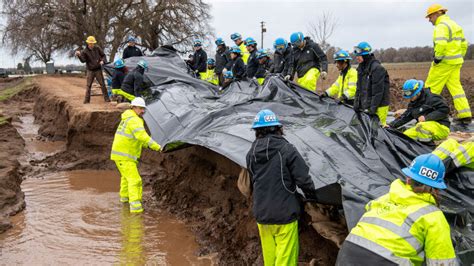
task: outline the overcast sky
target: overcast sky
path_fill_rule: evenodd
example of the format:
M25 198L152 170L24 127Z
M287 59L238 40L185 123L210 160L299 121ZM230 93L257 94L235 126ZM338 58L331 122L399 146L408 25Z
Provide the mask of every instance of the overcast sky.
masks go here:
M230 34L234 32L239 32L245 37L254 37L260 45L260 21L265 21L267 30L264 37L264 48L271 48L274 40L279 37L283 37L288 40L291 33L297 31L307 34L308 25L311 21L316 22L323 12L330 12L338 21L338 27L329 41L332 45L345 49L351 50L354 45L361 41L368 41L373 48L406 47L431 45L433 26L424 18L427 7L435 2L426 0L409 1L403 0L394 1L386 0L371 0L365 1L343 0L285 1L271 1L253 0L247 1L207 0L211 5L211 24L215 31L216 37L223 37L228 45L232 45ZM464 32L469 43L474 43L474 0L443 0L438 2L448 8L448 15L464 28ZM3 46L0 50L0 57L1 67L13 67L21 60L22 56L12 57ZM56 58L56 64L79 63L79 61L63 58Z

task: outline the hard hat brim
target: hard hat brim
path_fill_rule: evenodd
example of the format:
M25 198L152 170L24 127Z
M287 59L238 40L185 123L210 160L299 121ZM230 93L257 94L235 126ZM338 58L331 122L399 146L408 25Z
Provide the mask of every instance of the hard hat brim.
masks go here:
M442 9L438 9L430 12L426 14L425 18L427 18L431 15L435 13L441 11L445 11L445 12L449 11L445 8L440 8Z
M253 125L252 128L253 129L266 127L277 126L281 126L283 125L279 122L270 122L272 123L267 123L263 125L261 124Z
M441 189L446 189L447 187L444 181L440 182L437 182L433 180L431 180L425 177L420 176L419 174L413 172L408 168L403 168L402 171L405 175L413 179L418 182L434 188Z
M93 43L94 44L98 42L95 40L86 40L86 43Z

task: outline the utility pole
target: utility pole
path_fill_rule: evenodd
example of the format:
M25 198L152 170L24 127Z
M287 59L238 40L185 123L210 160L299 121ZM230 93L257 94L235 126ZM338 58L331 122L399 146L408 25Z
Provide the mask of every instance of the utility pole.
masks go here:
M263 49L263 43L264 33L266 32L265 23L264 21L259 22L261 23L261 49Z

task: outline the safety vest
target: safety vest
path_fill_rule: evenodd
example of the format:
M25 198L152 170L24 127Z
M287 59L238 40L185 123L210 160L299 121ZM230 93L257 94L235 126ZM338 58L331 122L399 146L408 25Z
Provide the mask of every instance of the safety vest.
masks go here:
M241 51L242 59L245 64L247 64L248 60L250 56L250 51L249 53L246 47L246 45L243 41L239 46L239 47Z
M391 184L389 193L368 203L366 207L367 211L352 230L346 240L364 248L399 265L421 265L425 260L427 265L456 265L456 258L450 235L450 228L443 214L435 205L435 198L429 193L418 194L413 192L410 186L397 179Z
M219 82L218 77L215 73L214 69L207 69L207 71L205 72L200 73L200 77L201 79L206 81L212 84L217 85L218 85Z
M468 45L464 35L463 30L457 23L452 20L446 15L442 15L436 20L435 25L433 36L435 58L440 60L444 63L449 64L461 64L464 62L463 58L467 51Z
M344 78L341 72L337 80L333 83L331 87L326 90L326 92L330 97L337 98L341 98L343 94L350 100L354 98L356 91L357 81L358 73L357 75L357 70L352 68L349 68L348 72L346 74Z
M443 160L449 157L451 157L456 167L460 167L465 166L474 169L474 162L472 158L474 157L474 142L470 141L461 144L454 139L447 139L438 146L432 153L436 155Z
M122 160L138 162L141 155L142 147L148 147L154 150L159 150L161 149L160 145L153 140L145 131L143 119L138 116L133 110L127 110L121 114L121 121L117 129L112 146L111 156L111 160L118 161Z

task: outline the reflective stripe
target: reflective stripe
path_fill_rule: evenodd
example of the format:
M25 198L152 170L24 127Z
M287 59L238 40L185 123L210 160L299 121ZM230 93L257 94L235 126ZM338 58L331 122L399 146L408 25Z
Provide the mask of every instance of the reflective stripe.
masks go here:
M426 265L431 266L451 266L458 265L457 260L456 258L446 259L431 259L427 258L426 261Z
M355 82L348 82L348 86L356 86L357 83Z
M129 200L129 198L123 197L121 197L120 200L122 202L128 202Z
M149 146L147 147L151 147L152 144L153 146L154 141L155 140L151 139L150 140L147 145Z
M463 41L461 42L465 41L465 38L461 37L455 37L451 39L458 41Z
M451 28L448 23L444 22L441 22L439 23L445 25L448 29L449 35L448 42L452 41L452 32Z
M471 111L471 109L469 108L465 108L467 109L463 109L456 111L459 113L457 114L462 113L470 113Z
M446 149L442 147L439 147L434 150L437 151L438 151L449 157L451 157L451 155L452 153Z
M135 156L121 152L116 151L112 150L111 153L117 155L126 157L130 158L134 160L135 160L139 159Z
M464 94L460 94L455 96L454 95L453 100L461 98L465 98L467 96Z
M130 202L130 210L133 211L138 210L142 210L142 205L140 201L132 201L134 202Z
M132 132L133 135L135 132L145 130L143 127L141 127L134 129Z
M408 259L395 256L391 251L384 247L370 240L364 238L360 236L352 234L350 234L346 239L346 241L348 241L365 248L388 260L393 262L399 265L412 265L410 261Z
M443 40L448 41L448 38L444 37L438 37L433 40L438 41Z
M436 206L432 205L428 205L424 207L423 207L416 211L408 215L404 222L405 223L411 228L411 227L414 223L417 220L423 216L429 214L433 212L440 211Z
M118 131L120 132L116 132L116 134L124 136L128 138L134 139L136 138L132 135L126 133L122 131Z
M339 87L340 85L336 80L335 85Z
M460 145L458 148L462 153L465 159L465 164L469 164L471 162L471 158L467 151L464 147Z
M400 226L397 225L389 221L376 217L361 217L363 218L359 221L362 222L367 223L379 226L389 230L390 231L396 234L402 238L406 241L415 249L417 254L419 254L422 250L423 252L423 247L421 243L408 231L410 231L410 227L408 224L404 223Z
M444 60L448 60L460 58L464 57L460 54L456 55L450 56L444 56L443 58Z

